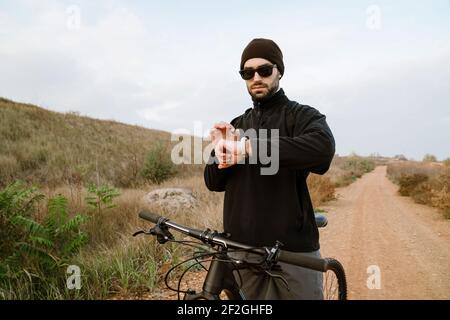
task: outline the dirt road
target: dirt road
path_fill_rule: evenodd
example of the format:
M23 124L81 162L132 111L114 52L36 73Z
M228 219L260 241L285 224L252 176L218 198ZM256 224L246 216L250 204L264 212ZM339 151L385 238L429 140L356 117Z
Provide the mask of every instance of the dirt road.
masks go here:
M321 239L322 255L336 257L343 263L348 277L349 299L450 299L450 221L443 219L441 214L434 209L414 203L410 198L399 196L395 185L386 178L386 167L383 166L366 175L348 187L337 190L338 198L323 207L327 212L329 223L327 227L321 231ZM368 278L372 289L368 289ZM377 267L380 272L377 279ZM381 288L376 288L379 283Z
M322 255L336 258L341 261L345 268L348 281L348 299L450 299L450 221L444 219L436 209L414 203L409 197L402 197L397 194L397 187L386 178L386 167L378 167L374 170L349 186L337 190L337 199L322 207L326 210L329 222L327 227L321 230L321 247ZM189 273L187 285L192 288L200 288L205 272ZM176 295L167 290L163 290L141 298L150 299L176 299ZM377 267L380 277L375 279ZM368 288L367 281L370 276L369 284L373 289Z

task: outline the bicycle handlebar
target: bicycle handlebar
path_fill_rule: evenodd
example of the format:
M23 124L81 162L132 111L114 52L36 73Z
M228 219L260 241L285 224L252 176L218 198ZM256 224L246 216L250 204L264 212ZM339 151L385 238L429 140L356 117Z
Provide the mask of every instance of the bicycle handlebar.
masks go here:
M219 234L208 229L204 230L195 229L175 223L164 217L144 210L139 213L139 217L154 223L160 226L166 226L180 232L212 245L217 245L226 249L239 249L260 255L275 253L276 255L275 260L281 262L299 266L318 271L325 272L329 269L327 260L315 257L304 255L298 252L294 252L278 249L278 247L265 247L257 248L231 240L219 235Z
M147 220L156 224L158 223L158 222L162 217L162 216L146 211L142 211L140 212L139 213L139 217L143 219Z

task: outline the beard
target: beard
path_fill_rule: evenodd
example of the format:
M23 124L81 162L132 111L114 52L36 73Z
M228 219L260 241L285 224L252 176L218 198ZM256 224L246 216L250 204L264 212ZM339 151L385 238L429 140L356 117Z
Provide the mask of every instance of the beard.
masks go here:
M253 101L261 102L269 99L277 92L278 88L278 82L271 87L269 87L266 85L261 83L257 84L253 84L253 86L265 86L265 88L268 88L267 92L263 93L254 93L252 92L252 88L248 88L248 92L252 98Z

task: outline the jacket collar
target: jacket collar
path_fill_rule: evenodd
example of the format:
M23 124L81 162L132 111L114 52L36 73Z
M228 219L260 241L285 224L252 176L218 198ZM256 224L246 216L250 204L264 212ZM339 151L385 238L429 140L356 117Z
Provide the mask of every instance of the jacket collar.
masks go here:
M289 100L285 94L283 89L281 87L274 95L266 100L258 101L253 100L253 103L254 109L258 111L271 109L272 107L281 105Z

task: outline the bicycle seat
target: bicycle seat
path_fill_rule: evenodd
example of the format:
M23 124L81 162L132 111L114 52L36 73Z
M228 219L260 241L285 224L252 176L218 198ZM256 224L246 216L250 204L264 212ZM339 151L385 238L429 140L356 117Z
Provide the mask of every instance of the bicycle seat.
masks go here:
M315 213L315 219L317 227L320 228L325 227L327 225L328 221L327 217L324 215Z

